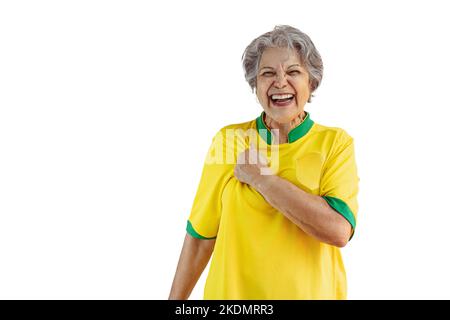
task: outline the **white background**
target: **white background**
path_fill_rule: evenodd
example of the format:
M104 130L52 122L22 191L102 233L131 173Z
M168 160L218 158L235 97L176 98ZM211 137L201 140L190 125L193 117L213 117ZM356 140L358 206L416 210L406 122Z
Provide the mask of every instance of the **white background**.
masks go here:
M325 125L342 127L354 137L360 178L360 207L357 231L351 242L342 250L347 270L350 299L413 299L450 298L449 213L447 182L450 177L448 167L449 94L450 54L448 9L444 1L259 1L231 2L208 1L0 1L0 299L167 299L185 234L186 223L199 180L203 161L213 135L224 125L248 121L257 117L262 110L244 79L240 60L244 49L251 40L279 24L290 24L307 33L321 53L325 67L323 82L311 104L306 106L313 120ZM202 299L207 268L192 294L191 299Z

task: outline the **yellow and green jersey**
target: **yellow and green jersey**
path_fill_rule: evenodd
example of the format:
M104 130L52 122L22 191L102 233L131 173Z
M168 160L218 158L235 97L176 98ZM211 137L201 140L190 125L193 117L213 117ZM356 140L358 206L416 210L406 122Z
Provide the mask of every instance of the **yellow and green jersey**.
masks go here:
M289 132L287 143L277 145L272 144L274 137L263 121L264 111L256 120L227 126L220 130L214 138L208 153L187 225L187 231L191 236L202 239L216 239L213 255L204 290L204 299L346 299L346 273L339 248L319 241L307 234L266 201L262 195L252 187L236 179L233 173L238 153L249 146L251 139L249 132L255 132L259 149L266 150L270 165L276 164L277 175L291 182L306 192L323 197L334 210L348 220L354 231L358 209L357 198L359 180L355 160L353 138L342 129L314 123L308 112L303 122Z

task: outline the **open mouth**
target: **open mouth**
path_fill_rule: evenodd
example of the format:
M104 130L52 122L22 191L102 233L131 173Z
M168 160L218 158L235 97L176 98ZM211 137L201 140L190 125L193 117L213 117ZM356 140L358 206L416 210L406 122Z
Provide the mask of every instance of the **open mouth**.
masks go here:
M274 106L281 107L289 106L293 101L295 97L293 94L274 94L270 96L270 100Z

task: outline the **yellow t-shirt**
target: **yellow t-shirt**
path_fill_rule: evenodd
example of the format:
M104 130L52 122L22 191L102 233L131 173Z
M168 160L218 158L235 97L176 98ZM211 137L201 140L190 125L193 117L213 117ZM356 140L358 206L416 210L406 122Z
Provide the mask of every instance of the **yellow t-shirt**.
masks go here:
M277 174L307 192L324 197L332 208L347 219L354 230L358 208L357 197L359 180L354 155L353 139L343 129L324 126L313 122L308 112L302 123L290 131L287 143L276 145L272 143L274 137L264 124L264 112L256 119L245 123L229 125L221 129L214 138L207 156L197 192L187 224L187 233L201 239L217 238L204 291L204 299L345 299L347 290L345 269L339 248L321 242L307 234L268 203L260 193L250 186L236 179L233 172L237 154L249 146L251 134L244 133L255 132L259 148L266 148L270 165L277 163ZM239 132L238 137L231 136L233 132Z

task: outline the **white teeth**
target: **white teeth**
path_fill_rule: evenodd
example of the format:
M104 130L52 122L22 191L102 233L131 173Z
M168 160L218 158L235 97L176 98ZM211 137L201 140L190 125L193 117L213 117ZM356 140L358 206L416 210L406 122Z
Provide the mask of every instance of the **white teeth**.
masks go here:
M281 95L275 94L270 97L273 99L287 99L293 97L293 95L291 94L283 94Z

